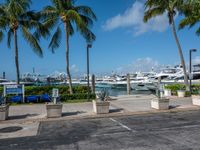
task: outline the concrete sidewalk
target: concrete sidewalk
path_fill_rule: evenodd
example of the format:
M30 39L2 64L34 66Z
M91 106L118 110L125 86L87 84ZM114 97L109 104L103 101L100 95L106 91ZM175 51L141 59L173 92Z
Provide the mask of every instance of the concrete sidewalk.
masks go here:
M111 105L119 109L123 109L124 112L137 112L144 111L148 111L150 112L155 110L151 108L151 100L156 97L153 95L135 95L127 96L121 95L123 96L114 97L110 97L114 100L111 101ZM191 97L180 98L176 97L169 97L170 101L170 109L174 109L175 108L179 109L188 108L198 108L198 106L196 106L192 105L192 101Z
M156 110L152 109L150 104L151 100L152 99L156 97L153 95L129 95L131 96L126 96L110 97L113 99L109 102L111 103L110 109L110 113L113 114L117 113L138 112L152 112ZM34 104L30 105L26 105L10 106L9 115L9 119L8 121L16 122L33 120L38 119L46 119L46 108L45 104ZM63 107L63 118L72 117L76 117L95 116L92 105L91 101L86 103L78 103L64 104ZM196 106L192 106L192 101L190 97L186 98L177 98L171 97L170 100L170 109L174 109L174 108L178 109L189 108L199 108Z

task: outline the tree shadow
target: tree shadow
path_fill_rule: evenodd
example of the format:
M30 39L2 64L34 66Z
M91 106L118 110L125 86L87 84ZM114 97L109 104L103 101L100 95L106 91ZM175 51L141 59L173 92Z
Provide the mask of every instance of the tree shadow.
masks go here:
M67 116L71 116L80 114L87 113L83 111L77 111L75 112L66 112L62 113L63 118L64 117Z
M123 108L119 108L115 109L111 109L110 108L109 113L115 113L120 112L124 110Z
M169 109L174 109L180 107L182 105L171 105L170 104Z
M22 119L26 119L27 118L39 116L41 114L25 114L23 115L9 116L8 119L10 120L14 119L12 120Z

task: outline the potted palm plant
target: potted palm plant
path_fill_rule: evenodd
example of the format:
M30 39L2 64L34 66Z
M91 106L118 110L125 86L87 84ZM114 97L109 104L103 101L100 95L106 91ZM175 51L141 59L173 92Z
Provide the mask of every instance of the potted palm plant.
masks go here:
M46 107L47 113L47 118L54 118L61 117L62 115L62 110L63 104L59 102L58 101L59 96L58 92L59 93L58 89L53 89L52 93L53 101L51 103L47 103Z
M10 105L6 104L5 98L1 97L0 98L0 121L6 120L8 118L9 110L9 106Z
M165 110L169 109L169 99L166 98L162 96L164 94L161 94L160 90L157 90L156 98L152 99L151 102L151 107L155 109L161 110Z
M182 97L180 98L185 97L186 89L187 88L183 85L180 85L179 90L177 90L177 93L178 97Z
M93 108L95 113L98 114L104 114L109 113L109 109L110 103L108 100L108 97L109 93L105 90L102 91L98 93L97 94L97 100L93 100Z
M200 90L197 91L199 92L193 93L192 94L192 101L193 105L195 105L200 106Z
M164 95L165 97L169 97L173 94L170 93L172 93L170 87L169 89L166 85L164 88Z

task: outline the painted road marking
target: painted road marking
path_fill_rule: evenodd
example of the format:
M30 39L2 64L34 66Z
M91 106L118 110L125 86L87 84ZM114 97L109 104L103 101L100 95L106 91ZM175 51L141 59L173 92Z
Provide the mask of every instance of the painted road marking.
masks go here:
M135 132L137 131L133 130L127 126L116 120L112 118L109 118L110 120L116 123L122 127L128 130L129 131Z
M193 128L200 127L200 125L185 125L177 127L172 127L166 128L168 127L159 129L159 131L162 131L176 129L182 129Z
M121 134L126 133L127 135L127 131L125 132L115 132L102 134L95 134L90 136L93 137L97 137L101 136L99 137L105 136L109 136L113 135L111 136L116 135L123 135Z

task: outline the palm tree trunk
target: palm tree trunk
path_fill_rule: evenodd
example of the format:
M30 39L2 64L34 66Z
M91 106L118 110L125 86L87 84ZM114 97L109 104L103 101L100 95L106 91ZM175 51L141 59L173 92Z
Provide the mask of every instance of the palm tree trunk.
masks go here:
M70 68L68 67L70 67L69 62L69 34L67 26L67 24L65 21L65 25L66 39L66 59L67 67L66 67L68 78L69 86L69 90L70 94L73 94L72 85L71 76L70 72Z
M187 90L189 90L188 77L187 75L185 62L184 57L183 55L181 46L177 35L176 30L174 19L172 16L172 22L171 26L174 37L175 37L176 43L178 47L178 51L180 56L181 64L183 68L184 76L184 82L186 86Z
M20 74L19 67L18 52L18 48L17 35L17 31L18 30L14 29L14 42L15 54L15 58L16 72L16 76L17 74L16 80L17 84L20 84Z

